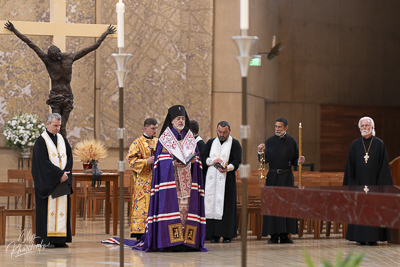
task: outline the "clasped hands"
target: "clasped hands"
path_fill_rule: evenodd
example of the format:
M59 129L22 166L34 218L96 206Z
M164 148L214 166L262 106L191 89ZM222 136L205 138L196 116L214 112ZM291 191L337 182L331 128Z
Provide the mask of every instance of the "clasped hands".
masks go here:
M65 171L60 180L61 183L67 181L68 179L68 174L71 172L69 171Z

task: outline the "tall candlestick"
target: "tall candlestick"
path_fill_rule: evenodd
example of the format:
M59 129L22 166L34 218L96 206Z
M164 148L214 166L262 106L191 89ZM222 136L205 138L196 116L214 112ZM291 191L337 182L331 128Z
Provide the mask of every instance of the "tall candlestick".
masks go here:
M117 20L117 34L118 48L124 48L124 20L125 4L121 1L123 0L118 0L120 1L116 4Z
M243 30L248 30L249 28L249 0L240 0L240 29Z

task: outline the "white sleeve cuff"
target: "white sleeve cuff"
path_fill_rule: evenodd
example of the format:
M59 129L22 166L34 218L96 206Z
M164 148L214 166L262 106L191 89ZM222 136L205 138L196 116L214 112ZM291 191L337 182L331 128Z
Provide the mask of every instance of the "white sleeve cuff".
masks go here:
M229 172L234 170L234 166L231 164L230 163L227 167L227 171Z
M208 166L212 166L214 161L210 158L208 158L206 159L206 163Z

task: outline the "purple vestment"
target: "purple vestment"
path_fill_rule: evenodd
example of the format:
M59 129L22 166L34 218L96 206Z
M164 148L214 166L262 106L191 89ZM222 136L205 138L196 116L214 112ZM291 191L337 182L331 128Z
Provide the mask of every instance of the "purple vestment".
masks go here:
M188 212L186 226L182 229L177 192L177 187L174 175L173 157L163 146L159 140L155 153L155 159L150 200L147 221L146 232L133 248L143 250L147 252L154 251L164 251L175 247L183 250L190 249L204 251L209 251L205 246L206 224L204 204L204 185L201 162L198 155L195 162L191 166L191 186ZM184 130L181 131L182 140L186 137L187 132ZM171 129L177 139L178 133L175 129ZM196 151L199 156L199 151L196 146Z

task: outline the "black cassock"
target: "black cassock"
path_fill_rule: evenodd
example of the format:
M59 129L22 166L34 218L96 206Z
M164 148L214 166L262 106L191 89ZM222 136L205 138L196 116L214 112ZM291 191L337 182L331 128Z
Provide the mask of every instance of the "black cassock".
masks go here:
M64 244L72 241L71 233L70 214L71 212L70 195L67 196L68 200L67 229L67 237L47 237L48 198L58 183L59 183L64 171L70 171L67 181L72 193L72 172L73 158L70 145L65 137L64 139L66 147L67 159L67 163L65 169L63 170L56 166L50 161L46 144L43 137L39 136L34 145L32 159L32 175L34 180L36 207L36 238L35 240L36 244ZM50 137L57 147L57 136L48 132L47 132Z
M377 137L372 137L368 139L361 137L352 142L350 148L344 176L343 185L393 185L392 177L387 153L384 142ZM385 241L389 240L389 232L387 228L349 224L347 230L346 239L352 241L366 242ZM369 157L367 163L365 161L366 150Z
M241 163L242 151L241 145L238 140L232 138L232 145L228 162L228 165L231 164L234 166L234 170L226 173L225 193L224 200L224 204L223 215L222 220L208 219L206 221L206 240L210 240L216 237L233 238L237 236L237 205L236 182L236 171ZM208 141L202 154L201 158L204 163L203 167L203 172L207 174L208 167L205 163L206 160L209 156L211 148L214 138ZM207 183L206 179L204 183Z
M265 184L267 186L279 186L290 187L294 186L294 177L291 169L293 165L297 165L298 157L298 148L296 140L287 134L281 138L275 135L268 138L265 142L265 163L269 163L269 169ZM262 235L265 236L275 234L281 234L286 233L297 234L298 232L297 219L275 216L263 215L263 226ZM291 170L289 171L278 174L277 169L286 170Z

